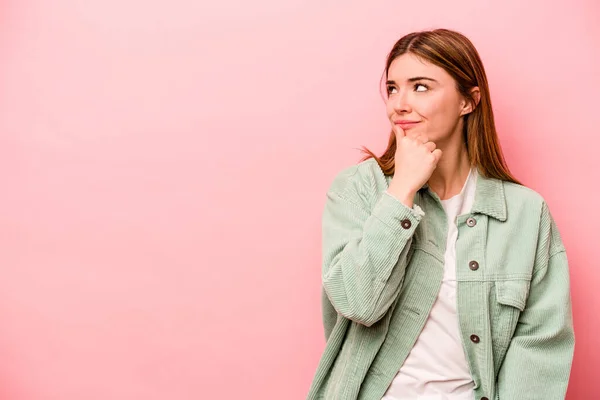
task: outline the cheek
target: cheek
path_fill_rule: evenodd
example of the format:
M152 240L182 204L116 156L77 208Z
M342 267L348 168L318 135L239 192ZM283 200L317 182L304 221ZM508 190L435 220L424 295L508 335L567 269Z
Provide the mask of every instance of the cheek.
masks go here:
M433 124L438 125L448 125L455 122L454 108L455 106L454 102L449 99L442 96L432 96L429 98L424 100L415 108L417 112Z
M444 108L443 103L441 96L435 94L431 94L431 95L419 97L415 99L414 104L414 110L420 115L425 118L429 120L433 120L437 119Z
M395 112L395 110L391 102L387 101L386 104L386 113L389 119L390 118L391 118Z

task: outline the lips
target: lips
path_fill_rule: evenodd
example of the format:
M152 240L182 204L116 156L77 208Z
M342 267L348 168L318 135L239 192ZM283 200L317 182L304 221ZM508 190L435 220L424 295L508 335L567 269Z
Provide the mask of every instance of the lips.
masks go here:
M400 126L403 129L409 129L417 125L420 121L412 121L406 120L402 120L400 121L396 121L394 122L395 124Z

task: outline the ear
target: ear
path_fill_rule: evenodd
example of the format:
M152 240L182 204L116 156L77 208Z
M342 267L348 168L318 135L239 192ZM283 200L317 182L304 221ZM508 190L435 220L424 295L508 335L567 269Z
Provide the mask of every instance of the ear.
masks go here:
M463 104L462 102L461 116L466 115L470 113L476 108L480 101L480 92L479 87L475 87L471 89L470 94L470 98L464 100Z

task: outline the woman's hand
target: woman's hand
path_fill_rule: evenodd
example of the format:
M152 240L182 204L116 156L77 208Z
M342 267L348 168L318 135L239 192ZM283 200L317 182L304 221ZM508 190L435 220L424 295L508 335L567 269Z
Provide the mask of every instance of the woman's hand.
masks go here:
M429 141L426 135L422 134L415 137L408 137L400 126L395 125L394 130L396 137L395 168L394 176L387 191L396 197L404 204L409 207L413 207L413 200L416 193L429 179L436 167L442 155L442 151L436 148L435 143Z

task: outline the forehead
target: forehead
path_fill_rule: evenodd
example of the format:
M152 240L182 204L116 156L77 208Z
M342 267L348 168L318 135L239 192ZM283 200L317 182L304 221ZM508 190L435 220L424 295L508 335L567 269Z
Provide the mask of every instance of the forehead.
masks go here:
M406 53L394 59L390 66L388 73L388 80L393 80L398 82L407 80L416 77L429 77L441 82L452 80L452 78L444 69L425 60L410 53Z

